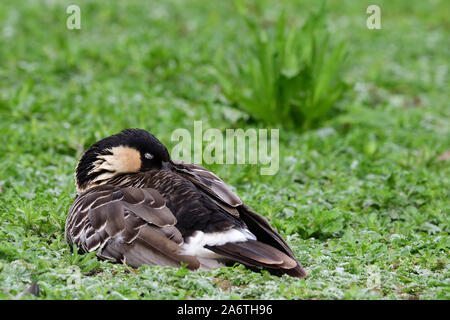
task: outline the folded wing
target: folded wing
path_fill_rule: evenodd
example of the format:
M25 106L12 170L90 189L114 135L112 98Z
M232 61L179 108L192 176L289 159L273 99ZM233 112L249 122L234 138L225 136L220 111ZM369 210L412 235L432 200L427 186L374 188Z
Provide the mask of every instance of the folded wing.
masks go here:
M250 232L256 236L256 240L251 240L235 242L231 241L219 246L204 246L209 250L233 260L240 262L251 267L264 267L273 270L277 270L295 277L301 278L306 277L307 273L305 269L300 265L290 247L274 228L272 228L266 218L254 212L238 198L224 182L213 173L205 168L198 165L177 161L174 168L182 175L193 183L223 209L232 215L242 220L248 228Z
M102 258L125 263L133 267L138 267L142 264L172 266L179 267L182 263L187 264L188 268L195 269L199 268L199 262L195 257L184 255L180 253L183 238L175 225L177 221L171 211L166 207L164 198L155 190L150 188L136 188L130 187L122 188L110 185L104 185L90 189L78 196L69 211L66 226L66 239L70 246L74 244L84 252L98 251L97 255Z

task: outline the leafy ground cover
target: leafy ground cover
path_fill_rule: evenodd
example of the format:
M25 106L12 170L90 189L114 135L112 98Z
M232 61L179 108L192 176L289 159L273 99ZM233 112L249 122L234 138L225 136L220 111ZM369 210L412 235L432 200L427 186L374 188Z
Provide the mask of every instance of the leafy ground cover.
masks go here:
M303 280L252 272L241 266L196 272L166 267L142 267L137 270L97 260L93 255L72 254L64 239L65 216L74 196L74 167L83 149L98 139L128 127L146 128L171 148L170 135L177 127L192 130L193 120L202 120L205 128L265 128L265 125L249 121L245 114L236 112L221 90L214 71L215 56L238 51L251 40L233 4L223 1L196 0L187 2L170 0L162 2L79 1L82 18L81 30L67 30L66 25L68 1L1 1L0 9L0 299L12 299L36 280L40 287L40 299L309 299L449 299L450 162L440 156L450 149L450 109L448 104L449 4L443 1L329 1L329 22L334 39L348 41L350 59L345 78L353 87L337 107L342 112L316 129L302 132L280 128L280 168L276 176L261 176L255 165L209 165L223 180L232 185L243 200L270 220L286 238L301 262L309 272L309 277ZM288 23L302 22L317 4L312 1L253 1L246 5L268 25L274 24L284 9ZM382 15L382 30L367 30L365 9L371 4L379 4Z

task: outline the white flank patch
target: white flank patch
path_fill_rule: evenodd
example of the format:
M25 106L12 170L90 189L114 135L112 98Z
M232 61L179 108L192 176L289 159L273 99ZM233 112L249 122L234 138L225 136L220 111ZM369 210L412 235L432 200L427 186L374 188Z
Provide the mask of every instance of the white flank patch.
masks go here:
M186 242L182 245L183 249L183 254L207 258L217 258L221 257L221 256L208 249L204 248L205 245L216 246L231 242L243 242L249 240L256 240L256 236L247 229L231 229L226 231L222 232L205 233L201 231L195 232L193 236L189 237Z

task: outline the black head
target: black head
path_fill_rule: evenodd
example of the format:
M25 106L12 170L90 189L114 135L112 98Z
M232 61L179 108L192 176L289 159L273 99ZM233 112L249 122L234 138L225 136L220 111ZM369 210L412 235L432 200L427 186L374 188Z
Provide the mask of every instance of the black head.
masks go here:
M82 156L77 166L76 173L76 182L78 191L82 191L94 186L106 183L113 178L119 175L163 168L171 160L167 148L160 141L147 131L140 129L126 129L121 132L103 139L92 145Z

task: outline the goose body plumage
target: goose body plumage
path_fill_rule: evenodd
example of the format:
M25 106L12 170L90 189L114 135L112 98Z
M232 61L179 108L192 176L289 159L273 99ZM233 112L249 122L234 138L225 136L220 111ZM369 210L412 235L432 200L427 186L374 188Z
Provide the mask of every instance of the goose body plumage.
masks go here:
M113 143L108 140L97 142L84 154L77 167L77 196L68 213L65 232L66 240L70 246L74 245L82 252L91 252L97 250L97 255L101 258L123 263L136 268L144 264L180 267L182 263L192 270L214 268L237 262L256 269L264 268L272 272L301 278L307 276L305 271L286 242L264 217L251 210L223 181L210 171L198 165L171 160L165 147L153 136L141 129L128 129L112 138L125 133L134 137L124 136ZM124 146L140 153L139 159L129 159L123 150ZM143 162L138 170L126 170L128 161L134 167L137 160ZM148 146L136 144L139 139L147 140ZM159 143L157 147L151 146L156 143L149 136ZM119 153L115 147L122 148Z

